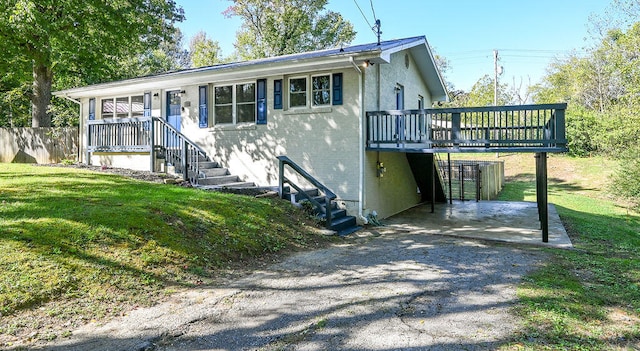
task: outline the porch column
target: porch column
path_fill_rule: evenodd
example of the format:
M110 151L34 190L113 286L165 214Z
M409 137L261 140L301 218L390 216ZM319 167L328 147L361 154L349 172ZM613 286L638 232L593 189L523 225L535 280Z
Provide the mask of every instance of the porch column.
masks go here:
M547 152L541 152L535 154L536 162L536 193L539 219L541 223L542 237L543 242L548 242L548 235L549 231L548 224L548 198L547 165Z

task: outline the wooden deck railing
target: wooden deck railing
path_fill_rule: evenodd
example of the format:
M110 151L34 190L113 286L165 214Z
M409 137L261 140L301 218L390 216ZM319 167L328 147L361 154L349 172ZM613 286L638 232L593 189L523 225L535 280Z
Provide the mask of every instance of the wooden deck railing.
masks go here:
M420 150L430 152L496 152L500 151L519 152L562 152L567 151L565 131L565 116L566 104L549 104L541 105L499 106L464 108L454 108L411 110L396 110L367 112L367 149L374 150L403 151Z
M161 118L153 117L141 117L137 118L91 120L87 122L87 159L90 160L90 154L96 152L150 152L150 169L154 169L155 160L158 155L162 156L166 162L172 164L178 173L182 173L184 179L196 184L200 175L199 164L200 160L208 160L205 151L174 128Z

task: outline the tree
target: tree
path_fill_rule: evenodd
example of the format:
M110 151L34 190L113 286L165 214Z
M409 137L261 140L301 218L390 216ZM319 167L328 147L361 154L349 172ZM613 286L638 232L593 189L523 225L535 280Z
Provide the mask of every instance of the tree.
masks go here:
M0 4L0 36L3 40L3 53L5 57L0 64L0 72L31 72L33 78L29 95L32 107L32 126L51 126L51 117L47 110L51 100L51 92L55 76L59 74L72 73L78 75L87 74L87 80L95 80L113 74L114 67L113 63L133 52L142 52L146 49L156 47L164 39L168 39L173 33L174 23L184 19L182 9L172 0L140 0L118 1L79 0L4 0Z
M193 36L190 41L189 49L191 61L191 67L201 67L214 65L223 62L221 55L221 50L218 42L208 38L204 31L200 31Z
M351 23L343 18L339 13L324 10L328 0L230 0L234 4L224 13L228 16L238 16L242 18L243 22L240 29L237 33L235 47L240 58L245 60L282 55L335 47L351 43L356 34Z
M184 69L190 67L190 55L189 51L183 48L184 39L181 31L175 27L171 36L161 41L157 47L147 48L143 53L135 53L120 60L117 64L120 68L116 71L119 75L115 77L109 79L124 79L155 74L159 73Z
M494 80L489 75L485 75L479 79L468 93L461 91L455 92L451 106L458 107L463 107L486 106L494 105ZM507 84L498 83L498 105L510 105L513 101L512 92Z

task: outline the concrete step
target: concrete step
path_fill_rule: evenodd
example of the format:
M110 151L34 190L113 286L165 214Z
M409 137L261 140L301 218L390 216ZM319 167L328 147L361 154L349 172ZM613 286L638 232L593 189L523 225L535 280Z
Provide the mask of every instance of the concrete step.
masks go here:
M217 163L219 162L211 161L207 161L203 162L199 162L199 167L202 171L202 169L219 168L221 166Z
M202 178L198 179L198 184L203 185L221 185L229 183L234 183L241 182L238 176L236 175L224 175L222 176L217 176L205 178Z
M251 182L234 182L230 183L211 185L204 185L199 183L197 187L208 190L212 190L224 188L232 188L243 189L256 187L255 183Z
M227 168L224 168L218 167L216 168L208 168L200 169L201 174L202 174L207 178L211 177L228 175L230 174Z

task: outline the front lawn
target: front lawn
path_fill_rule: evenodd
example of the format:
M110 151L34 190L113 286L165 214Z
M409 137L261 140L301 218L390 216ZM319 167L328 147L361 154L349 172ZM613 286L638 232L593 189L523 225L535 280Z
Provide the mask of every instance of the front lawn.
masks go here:
M325 239L309 231L304 214L286 202L276 199L257 199L245 196L210 192L176 186L144 182L118 176L65 167L48 167L17 164L0 164L0 300L0 346L9 344L29 334L32 339L51 339L67 333L79 324L124 313L137 306L149 306L181 288L206 284L219 274L262 260L270 263L272 253L322 244Z

